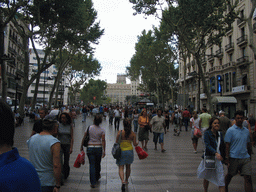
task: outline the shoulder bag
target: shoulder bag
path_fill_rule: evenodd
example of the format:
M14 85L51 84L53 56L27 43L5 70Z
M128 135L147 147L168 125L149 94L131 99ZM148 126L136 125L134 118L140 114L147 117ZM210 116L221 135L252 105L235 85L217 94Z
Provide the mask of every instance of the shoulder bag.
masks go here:
M120 145L122 133L122 130L121 130L118 141L116 144L115 142L112 148L112 154L115 160L116 158L117 160L121 158L121 149Z
M144 126L144 128L147 132L148 131L152 132L151 128L149 124L148 124ZM147 118L149 117L146 117L146 121L147 123Z
M91 126L88 126L87 133L84 139L84 141L83 146L86 147L88 146L89 138L89 127Z
M205 169L216 169L216 157L214 156L206 156L204 153L204 163ZM220 132L217 133L219 134L217 146L217 151L219 151L220 141Z

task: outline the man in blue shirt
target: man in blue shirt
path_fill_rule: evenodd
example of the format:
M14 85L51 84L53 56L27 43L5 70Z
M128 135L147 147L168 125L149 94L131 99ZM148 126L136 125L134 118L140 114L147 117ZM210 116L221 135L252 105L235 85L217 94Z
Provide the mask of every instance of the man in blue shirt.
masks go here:
M251 177L252 171L250 156L251 155L247 152L249 151L249 153L251 148L250 135L249 130L242 126L242 125L244 118L244 112L240 110L235 113L235 124L227 130L225 137L226 147L226 162L228 166L228 173L225 178L225 184L226 192L228 192L228 186L231 181L232 177L236 175L239 171L241 176L244 176L245 191L248 192L252 192L252 181Z
M12 148L14 142L13 137L14 139L14 130L15 132L14 123L14 117L12 113L11 108L2 100L0 100L0 159L0 191L7 192L19 192L30 191L37 192L41 191L40 181L37 173L34 167L29 161L24 158L20 157L17 148Z

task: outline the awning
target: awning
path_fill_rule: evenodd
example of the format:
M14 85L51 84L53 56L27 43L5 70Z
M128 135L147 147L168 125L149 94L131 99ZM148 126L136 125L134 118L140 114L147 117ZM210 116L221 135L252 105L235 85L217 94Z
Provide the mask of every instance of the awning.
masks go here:
M217 97L213 97L212 102L213 104L224 103L237 103L237 99L235 97L231 96L215 96Z

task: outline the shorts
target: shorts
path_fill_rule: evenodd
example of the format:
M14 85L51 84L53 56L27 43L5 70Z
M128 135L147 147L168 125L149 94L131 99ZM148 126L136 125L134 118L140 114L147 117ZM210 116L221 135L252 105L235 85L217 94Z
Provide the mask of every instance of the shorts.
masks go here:
M230 165L228 169L228 174L233 175L231 176L235 176L238 172L239 171L240 171L240 175L242 176L247 175L252 175L252 169L251 162L250 158L240 159L234 158L230 158Z
M164 139L164 133L157 133L153 132L153 136L154 134L153 138L153 142L156 143L157 143L159 137L159 143L163 143Z
M198 137L194 136L194 127L191 131L191 135L192 143L198 143L198 139L200 139Z

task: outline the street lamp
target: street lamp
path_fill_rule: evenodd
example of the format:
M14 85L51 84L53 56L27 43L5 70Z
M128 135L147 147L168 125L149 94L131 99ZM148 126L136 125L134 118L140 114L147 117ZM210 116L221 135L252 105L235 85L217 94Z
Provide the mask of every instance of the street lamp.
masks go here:
M15 89L16 87L15 100L15 113L17 109L17 94L18 82L20 79L16 73L15 80L16 85Z

